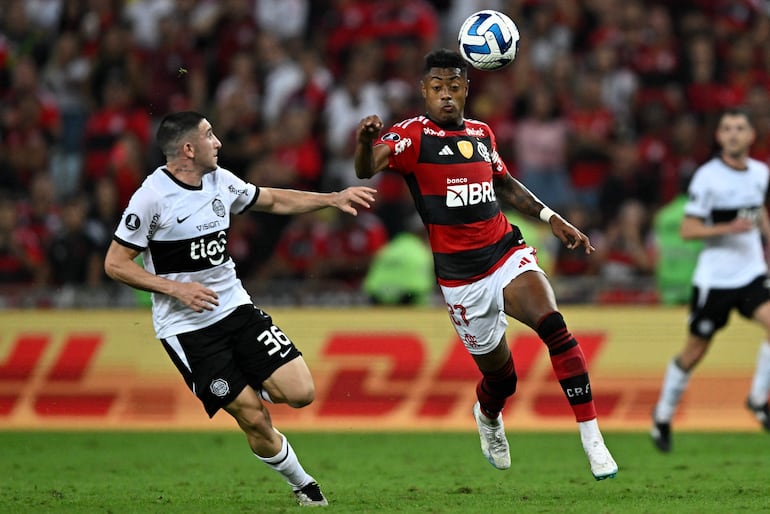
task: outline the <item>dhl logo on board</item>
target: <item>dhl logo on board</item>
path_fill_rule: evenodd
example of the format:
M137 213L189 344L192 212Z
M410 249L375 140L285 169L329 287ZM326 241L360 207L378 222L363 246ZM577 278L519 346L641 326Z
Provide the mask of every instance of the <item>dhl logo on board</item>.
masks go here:
M231 418L221 413L209 420L146 324L137 327L137 316L149 317L147 312L119 314L105 313L71 321L62 313L40 313L12 319L0 312L0 428L234 428ZM366 311L367 315L326 311L319 313L274 314L274 318L303 352L316 380L316 402L301 410L271 405L278 426L285 429L474 429L473 421L469 414L480 374L447 321L445 312L423 313L398 312L400 330L392 330L394 312ZM677 347L669 336L653 338L670 324L682 323L678 315L658 314L653 325L634 312L621 316L603 314L590 319L579 318L573 331L582 346L591 373L593 392L602 425L610 429L646 429L665 364ZM574 417L552 372L546 346L528 329L512 329L508 335L519 379L517 393L503 411L510 429L574 429ZM756 346L738 362L734 345L722 356L710 357L724 368L703 369L694 376L677 420L681 427L756 429L754 422L741 405L751 376ZM37 327L60 327L47 331Z

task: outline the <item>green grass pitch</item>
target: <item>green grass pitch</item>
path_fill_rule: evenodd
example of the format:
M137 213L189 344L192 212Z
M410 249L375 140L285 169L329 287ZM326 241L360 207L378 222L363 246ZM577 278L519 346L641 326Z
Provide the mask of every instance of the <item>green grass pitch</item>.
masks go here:
M576 432L509 432L513 465L508 471L497 471L482 457L476 432L428 433L286 432L306 469L317 478L330 502L329 513L623 513L755 513L770 511L770 491L767 459L770 435L763 433L674 433L674 451L666 456L655 451L646 433L608 432L604 436L620 467L617 478L597 482L592 478ZM296 512L292 494L283 480L251 455L241 432L34 432L0 431L0 511L10 513L269 513Z

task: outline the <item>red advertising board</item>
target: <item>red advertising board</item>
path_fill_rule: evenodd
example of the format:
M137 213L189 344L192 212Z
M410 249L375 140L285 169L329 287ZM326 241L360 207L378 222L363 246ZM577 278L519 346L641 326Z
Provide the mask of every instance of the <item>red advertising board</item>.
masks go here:
M0 429L107 428L235 429L233 421L223 412L209 420L194 395L188 390L153 333L149 311L8 311L0 312ZM454 332L445 311L438 309L268 309L275 321L301 349L316 379L316 402L301 410L271 405L275 424L283 429L341 430L471 430L474 426L470 411L479 374ZM683 309L655 307L573 307L562 309L572 331L582 345L591 372L593 391L603 429L646 430L665 366L683 342L687 312ZM678 429L729 430L756 430L756 424L743 407L762 333L758 327L736 317L717 339L703 364L694 373L676 420ZM508 334L519 379L518 390L503 412L509 430L574 429L574 419L551 370L547 351L534 333L512 321Z

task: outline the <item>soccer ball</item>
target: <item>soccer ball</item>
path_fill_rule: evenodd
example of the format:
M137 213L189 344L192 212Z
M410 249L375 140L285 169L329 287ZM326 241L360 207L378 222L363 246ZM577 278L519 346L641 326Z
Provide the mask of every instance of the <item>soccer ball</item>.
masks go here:
M463 23L460 29L458 37L459 50L464 59L477 69L489 71L501 69L511 63L517 54L520 36L517 26L507 15L495 10L482 10L470 15Z

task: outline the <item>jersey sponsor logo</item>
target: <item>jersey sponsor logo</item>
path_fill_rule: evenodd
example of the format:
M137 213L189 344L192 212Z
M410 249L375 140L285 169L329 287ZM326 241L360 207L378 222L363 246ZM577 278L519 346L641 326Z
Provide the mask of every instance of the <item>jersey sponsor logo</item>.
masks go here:
M150 240L155 232L157 230L160 218L160 214L156 213L152 216L152 217L148 231L147 238L149 240Z
M234 185L229 185L228 187L228 191L233 194L237 196L243 195L247 195L248 193L247 189L238 189L233 186Z
M212 394L218 397L225 397L229 393L230 389L229 385L227 381L221 378L217 378L212 381L209 387Z
M401 140L396 143L394 151L395 155L397 155L401 153L413 144L411 138L406 138L402 140Z
M384 141L398 141L401 139L399 134L393 132L389 132L384 135L380 138Z
M424 127L422 132L426 135L433 136L444 137L447 133L442 129L438 131L432 129L432 128L428 127Z
M126 216L124 223L127 228L132 231L138 230L140 228L141 224L140 218L135 214L131 213Z
M219 228L221 226L221 222L219 220L215 220L213 221L204 223L197 225L196 224L196 228L199 232L202 231L208 230L215 229Z
M471 142L467 141L458 141L457 146L460 152L466 159L470 159L473 155L473 146Z
M193 261L206 260L213 265L218 265L224 262L227 255L226 251L227 247L227 235L225 231L219 231L211 240L203 237L190 243L190 257Z
M450 149L448 145L445 145L438 153L438 155L445 156L455 155L454 154L454 152Z
M485 137L485 133L483 129L479 129L469 127L466 129L466 133L470 136L477 137Z
M182 223L190 217L191 217L193 213L191 213L186 216L182 217L177 217L176 219L177 223L181 224Z
M491 181L488 182L464 184L460 185L447 185L446 207L465 207L479 204L487 202L494 202L496 199L493 186Z

